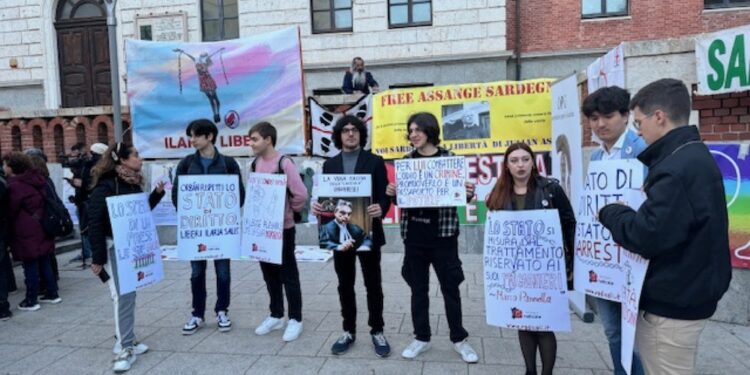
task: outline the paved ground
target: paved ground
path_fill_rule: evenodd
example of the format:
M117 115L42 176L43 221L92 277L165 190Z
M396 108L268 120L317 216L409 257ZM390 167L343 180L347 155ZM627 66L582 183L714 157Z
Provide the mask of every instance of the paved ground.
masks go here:
M516 332L488 326L484 322L480 255L462 255L467 280L462 286L465 325L471 335L470 340L480 355L480 363L469 365L463 363L450 345L442 302L434 277L432 284L432 305L433 348L416 360L403 360L399 353L410 341L412 328L409 311L409 291L400 276L401 254L387 253L383 258L386 334L393 348L392 356L382 360L375 356L369 339L363 288L358 285L359 327L358 341L348 354L338 357L330 355L330 348L342 330L333 262L301 264L305 330L298 341L283 344L280 330L261 338L252 332L267 314L267 296L258 264L233 262L233 281L230 314L234 327L230 333L217 332L215 320L192 336L182 336L180 330L190 313L189 266L182 262L167 262L165 281L139 293L136 323L137 337L151 347L151 351L139 357L130 373L187 374L520 374L524 372ZM75 253L60 255L62 304L44 306L34 313L15 310L12 320L0 323L0 374L102 374L111 373L113 323L112 309L107 290L90 272L65 264ZM698 372L702 374L750 374L750 327L711 322L703 333L699 351ZM599 323L585 324L573 315L573 333L558 334L558 354L555 374L611 374L611 365L605 340ZM214 304L213 271L209 266L209 307ZM16 306L22 298L23 288L10 297L12 305ZM22 287L22 270L17 266L15 275Z

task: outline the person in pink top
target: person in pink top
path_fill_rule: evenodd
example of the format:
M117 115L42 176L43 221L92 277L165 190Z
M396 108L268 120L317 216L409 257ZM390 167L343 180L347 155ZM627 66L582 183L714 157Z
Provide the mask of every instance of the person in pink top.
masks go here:
M285 213L283 237L282 264L278 265L260 261L260 265L270 298L270 316L263 321L255 330L256 335L264 335L284 327L284 305L283 298L285 289L289 307L288 322L282 339L287 342L296 340L302 331L302 299L298 268L294 254L295 248L295 226L293 214L302 210L308 198L308 193L296 167L290 158L278 152L275 148L277 137L276 127L267 122L260 122L252 127L249 132L250 140L250 145L256 157L252 164L252 171L262 173L284 173L287 177L287 199L285 205Z

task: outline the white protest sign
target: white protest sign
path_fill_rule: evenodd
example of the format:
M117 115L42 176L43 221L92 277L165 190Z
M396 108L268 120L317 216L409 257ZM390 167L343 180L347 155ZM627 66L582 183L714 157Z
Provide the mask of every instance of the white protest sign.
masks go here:
M177 211L171 199L172 183L176 169L176 164L171 162L160 164L155 163L150 165L150 185L153 190L160 182L164 182L165 199L162 199L152 211L156 225L177 225Z
M161 281L164 275L159 242L149 203L149 196L146 192L108 197L106 200L111 224L116 255L117 279L118 291L121 296Z
M185 260L230 259L240 258L241 232L241 223L239 177L235 175L183 175L179 177L178 196L178 218L177 239L179 259Z
M623 287L621 309L621 363L628 374L631 373L633 353L634 349L637 318L639 309L639 302L644 281L648 265L648 260L636 254L625 250L624 255L623 269L625 274L625 283Z
M465 188L466 174L466 165L464 156L456 157L420 158L395 160L395 165L397 185L397 203L400 208L427 207L447 207L464 206L466 202L466 192Z
M570 331L571 325L568 307L567 286L563 244L559 215L557 210L528 210L524 211L493 211L488 213L485 225L484 252L485 300L487 324L506 328L536 331Z
M625 276L623 265L626 250L613 240L611 234L597 219L598 211L607 204L618 202L624 202L635 208L639 207L641 202L635 200L642 196L640 189L643 184L643 166L637 159L623 160L592 161L585 177L584 189L577 207L577 223L574 269L574 281L575 289L593 296L621 303Z
M68 180L73 180L73 174L71 168L63 168L63 192L61 198L63 203L70 215L72 220L73 224L79 224L79 219L77 215L77 208L75 204L70 201L70 196L75 197L75 189Z
M242 248L241 257L255 260L282 265L282 256L284 221L287 186L287 179L285 174L249 173L246 185L247 196L243 221Z
M367 174L320 174L315 177L312 196L319 197L371 197L371 192L372 188L371 181L371 175Z

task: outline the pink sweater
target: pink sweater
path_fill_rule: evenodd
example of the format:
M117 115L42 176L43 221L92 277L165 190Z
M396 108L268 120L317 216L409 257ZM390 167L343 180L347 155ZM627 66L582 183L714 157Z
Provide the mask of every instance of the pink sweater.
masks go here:
M295 165L291 160L287 159L283 163L282 167L287 178L287 188L292 192L292 197L287 196L285 207L284 229L288 229L294 227L293 212L300 212L308 199L308 193ZM282 155L276 151L269 159L257 158L256 169L256 173L277 173L279 159Z

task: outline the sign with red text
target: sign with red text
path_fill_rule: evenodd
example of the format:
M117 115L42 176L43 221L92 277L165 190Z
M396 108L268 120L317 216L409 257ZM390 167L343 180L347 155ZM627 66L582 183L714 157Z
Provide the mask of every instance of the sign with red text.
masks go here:
M535 331L571 331L571 325L568 307L567 286L563 244L559 215L557 210L526 210L524 211L493 211L488 213L485 227L484 246L484 275L486 318L487 324L505 328Z
M451 207L462 206L466 204L466 169L464 157L447 157L403 159L395 161L397 194L397 203L400 208L427 207Z
M621 363L624 369L630 374L632 366L632 360L635 343L636 326L639 308L639 303L643 284L645 279L645 275L648 265L648 261L642 257L628 251L624 251L625 259L622 265L625 276L625 282L622 288L621 319Z
M282 264L282 256L285 204L287 191L287 176L283 174L249 173L246 185L247 196L243 221L242 248L242 257L274 264Z

